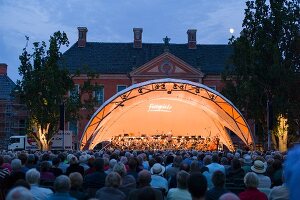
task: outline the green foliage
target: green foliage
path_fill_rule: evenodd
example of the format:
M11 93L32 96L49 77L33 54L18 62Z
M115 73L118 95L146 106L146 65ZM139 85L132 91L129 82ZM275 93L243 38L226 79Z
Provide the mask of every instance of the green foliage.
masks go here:
M294 0L271 0L269 3L264 0L246 1L245 17L243 21L243 29L239 38L231 38L229 42L233 48L233 55L231 58L231 64L223 75L225 86L223 94L233 101L238 107L242 109L245 115L248 119L254 119L259 123L266 125L266 108L267 100L273 101L274 122L276 125L276 121L281 114L288 118L288 123L293 123L300 111L298 87L300 81L299 76L300 69L299 36L299 27L300 17L299 2Z
M50 124L48 132L44 134L46 139L48 142L58 130L59 114L59 107L63 102L67 102L67 106L72 107L67 113L69 113L68 117L72 115L78 111L79 102L79 98L69 97L66 95L68 91L72 89L74 86L72 79L69 75L68 71L60 66L58 61L61 57L60 46L68 46L69 42L66 33L56 32L50 37L48 50L45 42L37 42L33 43L33 52L29 53L26 46L19 58L21 62L19 69L19 73L22 77L22 79L17 81L17 90L22 102L25 103L30 114L30 125L37 124L43 129L46 129L48 124ZM73 104L77 106L69 106ZM28 36L27 38L27 44L28 42Z

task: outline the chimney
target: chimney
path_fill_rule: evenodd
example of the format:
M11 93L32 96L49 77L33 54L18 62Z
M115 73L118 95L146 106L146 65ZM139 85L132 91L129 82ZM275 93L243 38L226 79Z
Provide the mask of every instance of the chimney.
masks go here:
M136 48L142 48L142 35L143 29L141 28L133 28L134 36L134 40L133 47Z
M7 75L7 64L4 63L0 63L0 75Z
M197 47L196 34L197 30L195 29L188 29L187 33L188 35L188 48L191 49L196 49Z
M86 40L88 29L85 27L78 27L78 47L85 47L86 45L86 41L88 40Z

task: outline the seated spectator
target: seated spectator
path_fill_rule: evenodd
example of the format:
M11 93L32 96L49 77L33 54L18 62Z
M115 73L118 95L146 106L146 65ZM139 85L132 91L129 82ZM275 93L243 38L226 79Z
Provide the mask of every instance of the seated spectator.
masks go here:
M22 179L20 179L17 181L16 182L13 186L13 188L21 186L22 187L24 187L29 190L31 189L31 187L29 183Z
M83 178L81 174L77 172L74 172L69 175L69 176L71 183L71 187L70 192L69 192L71 196L79 200L83 200L87 199L87 194L83 191L82 186L83 182Z
M225 182L225 174L223 172L219 171L215 171L212 177L212 182L214 186L213 188L207 191L206 196L206 200L218 200L220 196L230 191L224 188Z
M95 171L94 164L95 158L96 157L92 156L88 159L88 163L86 164L90 167L85 171L85 175L87 175L93 173Z
M29 154L27 158L27 161L26 166L28 169L37 168L37 159L34 154Z
M122 163L118 163L114 165L113 171L118 173L121 177L121 184L120 189L127 197L131 190L132 190L136 188L136 182L135 178L131 175L127 175L125 165Z
M267 176L263 175L266 171L266 167L264 163L260 160L256 160L254 163L254 164L251 168L252 171L257 174L259 181L258 189L259 188L271 188L271 179Z
M245 173L247 173L251 171L252 161L251 156L247 154L246 153L243 157L243 164L242 169L243 169Z
M284 168L284 172L287 188L289 189L290 197L289 195L290 200L299 200L300 194L299 186L300 174L300 159L299 161L300 153L300 145L297 145L289 151L287 155L287 158L285 162Z
M41 172L40 176L41 184L44 185L44 183L53 182L54 182L55 178L56 178L52 172L50 171L51 165L48 161L43 161L40 166L40 174Z
M166 178L168 179L173 176L176 177L177 172L180 170L180 166L182 162L182 157L180 156L175 156L173 160L173 165L166 170Z
M246 189L245 191L240 193L239 196L240 199L243 200L268 200L267 196L262 192L260 192L257 188L259 184L259 179L257 175L253 172L248 172L244 178L244 184L245 182Z
M138 173L138 180L139 186L138 184L138 189L132 190L129 194L128 200L135 200L139 199L139 196L143 196L144 195L139 195L140 193L144 194L144 189L149 188L151 188L150 183L151 181L151 174L150 172L146 170L143 170ZM157 189L152 188L153 189L155 198L152 198L152 200L163 200L163 197L162 192ZM144 198L143 200L145 200Z
M24 174L30 169L26 166L27 162L27 157L28 157L26 153L22 153L18 155L18 159L22 160L21 161L22 166L21 170Z
M9 176L10 172L9 169L2 167L2 166L4 162L4 160L2 156L0 154L0 187L1 185L1 184L5 177Z
M168 190L168 182L163 176L163 175L165 171L165 167L158 163L155 163L150 170L151 174L152 174L151 179L152 179L150 185L154 188L161 189L165 190L164 191L165 194Z
M199 172L193 172L195 173L191 173L187 180L188 190L190 193L192 197L192 200L205 200L205 194L207 190L207 181L205 177Z
M50 189L46 188L39 187L40 176L40 172L38 172L34 167L33 169L29 169L26 173L26 180L30 185L30 192L32 193L33 197L34 200L43 200L47 198L48 196L49 195L53 193Z
M228 173L227 178L229 182L234 180L235 179L240 179L242 180L244 178L245 174L244 170L241 167L241 165L239 159L235 158L231 161L231 166L228 170Z
M33 200L32 194L31 194L29 190L24 187L18 187L14 188L7 194L6 199L7 200Z
M104 187L100 189L96 192L96 198L100 199L119 200L124 200L126 199L126 195L121 191L117 188L119 188L121 184L121 177L118 173L114 172L112 172L106 176L105 183L105 187Z
M282 185L283 182L282 181L283 169L281 160L277 159L275 159L273 163L272 163L270 176L272 184L272 186L278 186Z
M113 159L112 158L109 162L109 169L104 172L107 174L108 174L113 171L113 169L115 165L117 162L117 160Z
M207 164L207 168L209 169L210 176L211 174L211 177L214 172L220 170L218 171L222 171L225 175L225 168L224 166L219 164L219 158L218 154L214 153L216 154L213 154L211 159L212 163L208 165Z
M192 200L192 198L190 194L187 189L187 179L189 175L190 174L185 171L179 171L176 176L177 182L177 188L173 188L169 190L167 197L167 200L175 200L179 199L184 200Z
M59 160L60 158L60 163L58 167L58 169L59 167L62 171L64 175L66 173L66 169L70 166L64 162L66 162L66 157L64 153L60 153L58 156Z
M63 172L61 168L59 168L60 160L60 158L56 157L55 156L52 160L52 167L50 168L50 172L51 172L53 173L55 177L57 177L63 174Z
M128 175L132 175L135 179L136 181L138 176L137 169L138 162L136 158L129 158L128 163L128 169L127 173Z
M20 170L22 170L22 166L21 161L20 159L13 159L11 162L12 171L10 175L5 178L4 181L5 185L4 186L6 189L7 190L11 189L12 187L16 182L16 181L20 179L25 180L25 173Z
M104 162L102 158L96 158L94 162L94 166L95 170L94 172L85 176L84 181L84 186L87 190L89 197L94 197L97 190L103 187L104 187L105 183L106 174L103 170Z
M220 200L240 200L240 199L236 194L228 192L228 193L223 194L219 199Z
M54 186L55 193L48 196L47 200L76 200L75 198L71 197L69 193L71 186L70 180L69 177L65 176L66 175L61 175L55 179Z
M89 155L88 155L85 153L83 153L79 158L80 167L81 165L84 169L85 172L89 167L87 163L88 163Z
M83 177L84 175L84 167L80 166L78 160L76 156L72 155L72 156L69 161L70 165L67 169L66 171L66 175L69 176L70 173L75 172L79 172Z

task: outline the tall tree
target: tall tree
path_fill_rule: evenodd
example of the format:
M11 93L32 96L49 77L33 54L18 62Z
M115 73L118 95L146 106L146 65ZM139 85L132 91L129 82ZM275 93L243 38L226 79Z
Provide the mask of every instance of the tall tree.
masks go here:
M73 120L79 118L79 112L80 108L85 107L85 103L81 101L81 96L85 94L85 93L90 94L93 89L89 83L90 79L84 84L89 87L83 86L83 90L79 93L74 92L74 84L71 76L61 60L62 56L60 49L63 46L68 46L69 42L66 33L58 31L56 32L50 37L48 50L45 42L38 43L38 42L33 43L33 52L29 53L26 46L19 58L21 62L19 69L19 73L23 79L17 81L17 90L21 101L26 104L29 114L29 131L36 140L42 150L48 150L50 147L52 137L58 132L60 116L60 105L65 104L66 113L66 121ZM94 103L93 101L89 101L89 104ZM27 45L29 39L27 36Z
M300 82L299 77L300 68L299 39L299 23L300 19L299 4L298 0L271 0L267 2L264 0L246 1L245 17L243 21L243 29L240 36L236 38L232 37L229 43L233 48L233 55L231 58L231 63L224 74L225 87L223 91L224 95L228 96L237 106L241 108L248 119L254 119L262 128L263 133L267 133L267 101L272 101L274 118L271 119L275 126L280 124L278 119L287 118L291 133L295 124L295 118L299 112L299 101L295 100L299 98L299 92L295 92ZM287 148L285 137L282 131L273 131L274 142L279 149L283 151Z

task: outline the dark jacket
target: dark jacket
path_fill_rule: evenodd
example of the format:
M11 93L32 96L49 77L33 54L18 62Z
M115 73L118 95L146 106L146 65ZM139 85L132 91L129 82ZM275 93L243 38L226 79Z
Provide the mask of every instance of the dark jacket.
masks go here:
M126 199L126 195L118 189L117 188L109 187L104 187L100 189L96 192L96 198L106 200L106 199L113 200L124 200Z
M207 191L206 194L206 198L204 199L209 200L218 200L220 196L221 196L226 193L229 192L229 191L224 188L219 188L213 187L213 188Z
M161 191L157 189L153 188L149 186L145 186L147 187L144 187L137 189L134 190L129 193L128 200L137 200L139 199L139 195L145 190L152 190L153 192L154 197L156 198L151 200L163 200L163 196ZM148 199L152 197L148 196Z
M66 170L66 174L68 177L70 173L75 172L79 172L83 177L84 175L84 168L78 164L73 164L69 166Z
M105 179L107 175L105 172L101 171L102 172L97 171L87 175L86 176L84 179L83 188L86 188L88 193L89 197L94 197L95 194L97 190L105 186Z

